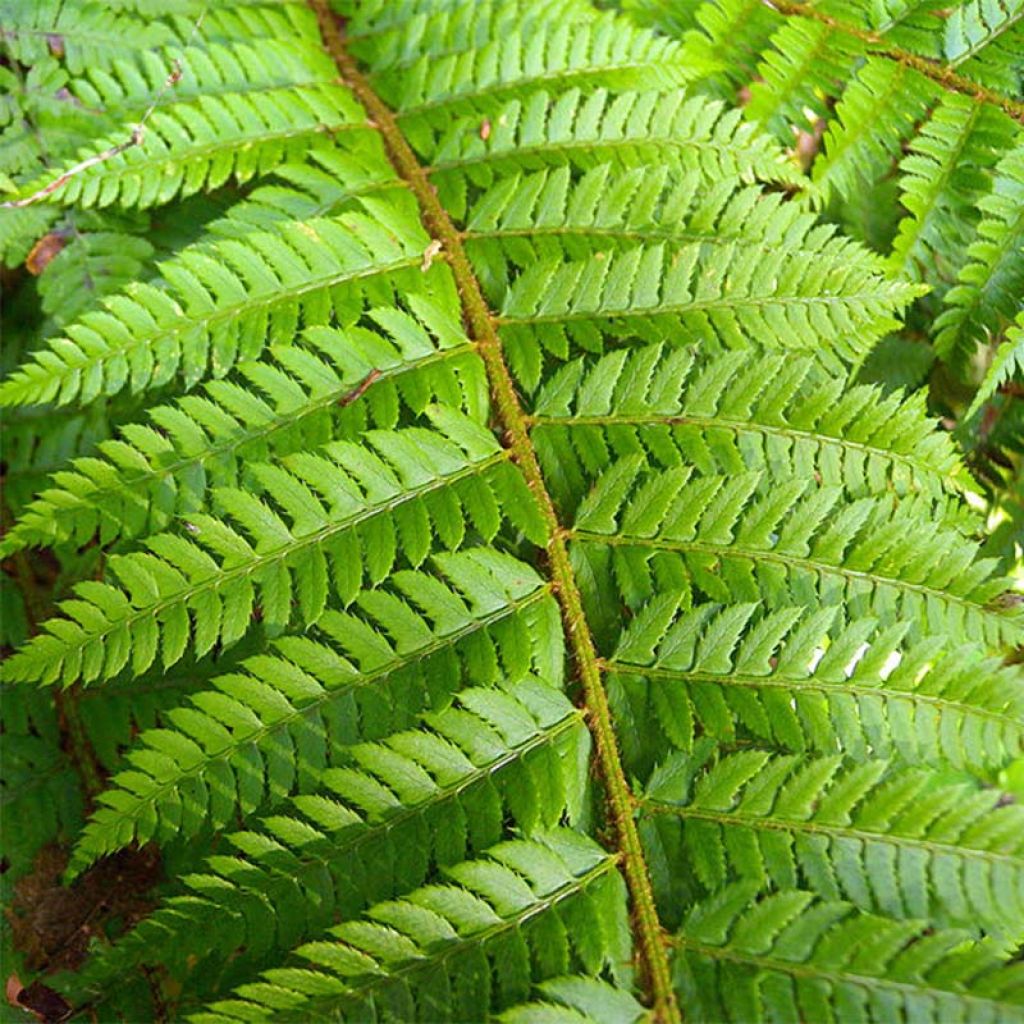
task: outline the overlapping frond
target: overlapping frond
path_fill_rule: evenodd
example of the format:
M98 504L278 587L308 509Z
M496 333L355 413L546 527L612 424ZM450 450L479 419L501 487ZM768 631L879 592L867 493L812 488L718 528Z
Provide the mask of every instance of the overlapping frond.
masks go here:
M705 1020L745 1021L769 1014L783 1020L831 1020L836 1013L867 1020L911 1019L937 1023L953 1019L1014 1023L1024 1019L1024 978L1018 969L1004 967L997 956L982 946L964 949L965 932L926 929L917 922L896 922L854 911L847 902L818 900L809 892L795 890L772 894L751 905L756 886L738 883L693 910L677 937L676 979L684 997Z
M337 926L327 939L300 946L296 966L267 970L261 980L239 987L235 998L217 1002L189 1018L199 1024L250 1018L262 1019L281 1011L295 1016L376 1019L383 1018L453 1020L476 1019L530 1000L533 983L557 977L576 967L595 974L605 968L622 977L629 954L627 925L621 898L622 882L611 857L589 839L565 829L496 845L480 857L444 869L441 881L371 907L363 917Z
M946 310L936 321L936 348L941 355L955 363L963 362L972 355L978 343L999 332L1024 307L1024 156L1024 142L1001 159L996 168L991 192L978 202L983 217L977 228L977 239L967 251L967 261L959 272L957 285L945 295Z
M92 985L143 962L181 970L188 960L211 958L206 970L220 986L226 963L242 959L247 970L266 962L268 953L319 936L340 914L349 919L371 905L425 883L434 865L452 865L499 842L508 816L527 833L556 826L566 812L575 819L581 810L588 737L579 714L553 686L527 677L513 684L460 690L452 707L425 716L424 728L395 733L381 741L347 747L339 765L321 773L318 791L295 797L279 814L256 820L250 829L227 836L236 853L208 858L201 873L184 876L185 893L172 898L104 956L92 973ZM169 946L176 959L171 963L161 951ZM227 975L241 976L237 962Z
M1004 385L1012 383L1015 378L1024 378L1024 309L1017 316L1015 323L1006 330L1006 340L1001 343L967 413L966 418L973 416L983 404L994 396Z
M17 829L4 829L4 856L8 870L14 877L26 873L41 846L65 839L76 832L83 815L84 803L72 761L60 747L58 718L55 709L48 705L44 694L4 687L0 692L0 724L4 738L0 748L0 812L5 822L18 822ZM14 618L5 602L4 612L7 619Z
M813 177L819 191L826 196L833 190L846 197L880 177L899 152L900 144L937 98L939 90L932 82L905 65L868 57L836 107L836 116L825 136L823 158L815 162Z
M88 67L101 67L112 63L124 54L126 45L141 50L164 46L176 41L174 30L165 22L146 19L127 11L118 11L98 2L64 3L59 0L41 0L28 4L5 0L0 7L0 47L9 58L31 67L50 55L59 56L72 72L78 73Z
M380 205L365 197L362 211L278 226L274 231L251 232L243 242L230 239L188 247L159 267L168 288L138 282L105 302L102 311L88 312L0 386L0 399L6 404L85 402L129 388L133 393L165 385L180 376L189 385L210 374L221 377L240 359L257 357L268 342L290 344L299 324L353 323L366 303L391 302L400 279L411 292L446 288L440 264L428 281L419 268L428 240L413 213L396 204Z
M4 25L16 58L31 65L49 51L73 74L63 92L74 108L90 111L92 122L78 138L62 139L48 123L41 127L41 154L48 166L22 181L19 195L26 198L45 188L43 199L84 206L152 206L203 188L215 188L230 177L242 182L273 167L290 153L302 153L317 139L358 121L358 108L335 81L331 62L316 46L316 20L305 4L256 4L234 9L209 5L178 16L152 17L105 10L99 5L32 5L34 18L18 3ZM56 172L74 170L73 176L50 189ZM61 22L70 22L68 35Z
M405 563L417 568L431 553L435 536L449 550L461 546L469 523L486 540L491 540L501 524L503 507L540 541L544 528L531 519L525 483L488 431L439 406L430 410L438 431L366 432L362 445L342 441L249 469L251 492L223 486L213 493L214 517L204 512L191 514L183 532L155 534L144 543L147 550L110 557L109 570L118 585L89 581L76 585L76 597L61 604L67 618L48 620L42 633L6 664L4 678L19 681L91 682L114 677L129 663L136 676L149 669L159 653L166 668L178 661L190 646L201 656L218 644L227 647L245 635L256 613L271 636L294 624L304 628L317 622L332 596L345 605L354 599L365 577L372 585L386 579L394 567L400 542Z
M699 758L676 755L660 765L649 783L642 803L651 844L661 848L669 870L662 882L665 898L672 898L672 875L686 866L709 892L718 890L732 877L748 878L774 890L805 888L828 900L847 900L862 909L897 919L935 920L956 926L1019 934L1024 911L1024 811L1019 805L1000 806L1000 793L967 784L949 785L937 773L895 767L880 759L845 768L839 757L807 758L750 750L729 755L702 771Z
M73 863L76 869L132 842L194 834L207 827L224 828L238 809L247 814L281 800L295 789L310 791L339 748L362 739L373 739L412 725L419 712L444 704L463 684L489 685L502 678L517 680L532 670L546 680L561 678L557 613L540 578L527 565L483 548L462 552L433 558L434 572L403 570L390 575L390 588L366 589L346 612L330 610L321 616L316 633L280 638L269 653L245 660L242 671L214 679L209 690L191 696L189 704L165 716L171 727L145 733L127 759L129 768L115 777L80 840Z
M771 467L776 475L820 478L821 485L841 487L849 497L922 494L947 507L951 520L963 519L963 508L946 502L963 471L951 440L936 432L919 399L901 400L897 393L883 398L875 388L852 385L841 377L820 376L811 357L797 358L769 353L753 359L743 352L712 356L690 349L656 345L617 351L593 360L576 360L554 375L538 394L533 417L533 436L555 494L567 508L582 500L589 482L613 458L640 452L666 468L688 462L706 474L729 474Z
M747 735L792 751L842 752L856 760L898 757L909 763L949 764L983 771L1018 757L1024 744L1024 705L1017 672L984 655L972 644L959 646L942 636L906 641L907 622L886 628L870 617L843 623L833 609L807 611L793 606L766 611L753 604L701 605L691 611L677 612L678 595L658 596L635 617L607 663L612 691L626 721L641 723L637 734L649 737L642 748L624 728L621 739L628 758L647 765L658 755L654 735L672 747L690 750L698 732L728 745Z
M864 49L861 41L826 23L799 19L788 20L772 34L769 48L765 49L757 69L758 78L750 88L750 102L746 108L747 116L769 127L782 138L792 137L791 124L810 130L813 116L823 116L827 110L827 98L835 93L837 84L847 78Z
M73 542L80 546L96 536L103 545L168 528L175 516L201 511L213 488L242 486L248 478L246 463L308 450L335 437L356 437L369 423L386 430L395 427L402 407L420 415L431 402L441 401L482 423L488 405L483 371L460 327L423 296L404 296L418 317L387 306L367 313L376 330L309 328L297 344L272 349L266 359L239 364L236 379L209 382L203 396L193 395L150 411L148 423L125 425L117 439L99 443L97 456L77 460L53 478L0 543L0 553L8 554L25 546Z
M76 831L70 877L135 844L162 849L169 883L157 910L125 936L106 928L68 999L112 1019L156 1016L147 992L122 1000L119 983L159 964L164 1015L204 1022L270 1019L631 1021L717 1020L1014 1019L1022 1004L1011 956L1024 910L1024 822L1000 788L1024 750L1021 609L1006 597L1007 551L960 495L980 504L948 426L962 408L872 385L878 341L928 348L926 311L946 308L942 328L971 342L1006 338L981 393L987 431L1016 387L1019 240L1015 99L998 93L1014 72L1018 0L957 4L943 16L918 0L795 2L635 0L612 13L587 0L337 0L215 0L119 0L105 21L147 19L162 39L113 54L14 60L0 187L23 198L90 153L96 159L23 211L0 210L0 233L15 256L36 228L68 248L43 275L5 364L0 400L9 407L4 565L47 574L59 611L4 663L5 680L64 687L45 717L13 721L15 778L64 773L87 752L91 818L55 801L32 842ZM92 243L119 256L103 289L83 288ZM854 242L848 235L858 210L875 221Z
M910 214L901 222L891 256L893 267L904 276L927 281L937 275L951 282L964 260L964 251L978 225L969 216L989 190L989 173L1001 152L1013 139L1015 127L1012 121L995 107L956 94L944 95L909 147L911 151L900 163L901 202Z
M773 608L794 602L844 607L849 615L876 615L885 625L901 620L918 636L922 630L946 635L953 641L980 641L996 647L1020 633L1019 617L986 607L1005 587L1005 581L993 577L994 563L978 558L978 547L955 529L943 529L930 518L930 504L910 496L895 507L889 498L844 499L842 487L762 466L736 473L703 473L683 458L667 470L640 452L611 461L575 513L572 531L580 562L600 581L597 590L613 587L634 607L657 590L654 580L670 578L688 594L699 593L714 601L768 601ZM932 532L925 537L914 525L928 521Z
M862 4L835 0L826 4L788 3L775 8L739 0L670 4L646 0L621 5L640 24L654 24L683 43L683 53L705 58L697 73L701 90L731 97L739 88L744 117L771 130L807 170L814 187L806 193L812 204L825 204L849 231L890 256L891 267L901 278L928 283L940 296L949 290L951 309L929 328L939 356L962 380L970 380L968 361L975 345L999 334L999 320L1012 319L1020 289L1009 268L1019 262L1000 195L1007 193L1006 173L996 165L1013 161L1024 104L1024 12L1018 3L965 0L940 11L916 2ZM985 295L989 278L1001 295Z
M979 81L1012 94L1020 92L1024 70L1024 59L1019 48L1024 39L1024 4L1019 0L967 0L952 10L946 20L943 44L943 54L950 67L963 68L965 73Z

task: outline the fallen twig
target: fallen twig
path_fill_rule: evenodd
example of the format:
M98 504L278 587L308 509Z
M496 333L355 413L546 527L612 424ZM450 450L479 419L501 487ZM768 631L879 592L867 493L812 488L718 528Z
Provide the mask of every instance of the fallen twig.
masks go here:
M146 123L167 91L178 84L184 74L180 59L172 59L172 68L161 88L154 97L138 123L134 126L128 139L81 161L62 173L58 177L29 196L0 203L0 209L23 208L44 199L56 191L74 177L90 168L107 161L136 146L141 145L144 140ZM197 18L191 34L185 46L189 46L199 29L205 15L205 8Z
M28 206L50 195L62 186L73 177L92 167L104 162L141 143L144 136L144 126L140 122L133 130L130 138L124 142L111 147L76 164L30 196L0 204L0 208L20 208Z
M375 368L369 372L366 376L355 388L341 396L337 403L341 406L346 406L351 404L363 396L373 383L382 376L381 370Z

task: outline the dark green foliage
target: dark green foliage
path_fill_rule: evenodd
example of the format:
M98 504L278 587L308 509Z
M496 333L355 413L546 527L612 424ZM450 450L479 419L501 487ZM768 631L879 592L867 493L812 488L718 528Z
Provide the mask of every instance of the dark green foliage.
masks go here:
M35 883L33 858L56 843L78 894L136 848L163 859L163 879L129 922L95 911L86 961L42 980L97 1020L435 1020L617 1024L640 1020L896 1021L1024 1021L1024 819L1009 790L1024 760L1020 541L1024 295L1024 8L1018 0L964 0L944 12L907 0L768 4L744 0L335 0L338 23L319 0L0 1L0 242L5 289L2 583L4 892Z

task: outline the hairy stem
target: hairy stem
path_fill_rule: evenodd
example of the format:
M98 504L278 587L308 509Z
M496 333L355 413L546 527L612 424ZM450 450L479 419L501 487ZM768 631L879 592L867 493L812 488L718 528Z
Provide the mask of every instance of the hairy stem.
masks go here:
M632 903L637 939L656 1021L671 1024L681 1019L672 984L667 953L634 814L634 800L621 763L595 645L584 615L581 596L570 560L565 531L558 518L529 435L529 426L504 356L495 321L464 248L461 235L438 198L427 174L399 129L396 117L376 93L347 51L341 27L324 0L308 0L317 15L324 41L346 84L352 89L382 134L391 162L418 200L424 225L446 254L456 281L468 326L485 365L497 413L509 449L538 502L549 531L547 551L552 579L582 686L602 778L605 784L623 869Z

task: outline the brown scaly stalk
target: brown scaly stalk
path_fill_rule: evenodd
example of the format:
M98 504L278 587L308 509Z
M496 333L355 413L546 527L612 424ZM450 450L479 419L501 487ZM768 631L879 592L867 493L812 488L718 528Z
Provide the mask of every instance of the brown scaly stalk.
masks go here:
M622 767L596 649L584 615L580 591L570 562L565 529L560 523L529 436L529 427L498 337L497 326L463 246L461 235L437 196L427 174L399 129L394 114L376 93L346 49L342 28L324 0L308 0L318 19L325 46L334 59L344 81L355 94L382 135L392 165L417 198L423 222L432 239L432 252L442 251L453 271L468 328L484 362L497 414L509 449L537 500L548 529L547 553L551 576L582 687L590 729L594 737L599 768L607 793L623 872L630 894L640 956L655 1018L660 1024L674 1024L682 1019L672 984L667 952L634 815L635 802Z

